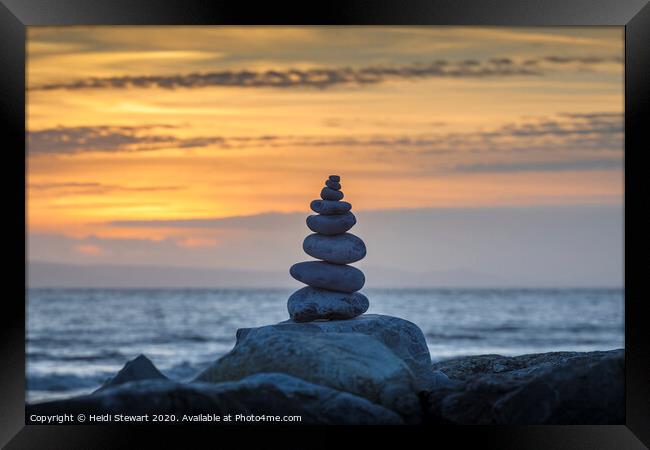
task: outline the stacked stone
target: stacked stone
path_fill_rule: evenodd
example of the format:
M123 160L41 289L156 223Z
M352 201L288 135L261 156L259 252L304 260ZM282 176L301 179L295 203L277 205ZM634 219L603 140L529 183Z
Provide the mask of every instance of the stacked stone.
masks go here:
M365 283L365 276L360 270L348 264L361 260L366 254L365 244L360 238L348 232L356 223L356 218L351 211L351 204L342 200L345 194L341 191L340 176L330 175L321 192L321 200L313 200L309 206L318 215L312 215L307 218L307 227L315 233L306 237L303 243L303 250L309 255L320 260L297 263L290 268L290 273L293 278L308 285L292 294L288 300L288 308L291 319L298 322L305 322L317 320L332 320L351 319L364 313L369 307L368 299L359 291Z

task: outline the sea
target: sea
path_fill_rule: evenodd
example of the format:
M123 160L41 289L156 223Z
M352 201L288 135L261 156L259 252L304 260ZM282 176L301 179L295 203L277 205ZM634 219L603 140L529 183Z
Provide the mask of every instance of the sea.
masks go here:
M237 329L276 323L288 319L286 300L293 290L275 289L228 290L176 289L29 289L27 293L26 398L31 403L90 393L118 371L130 359L144 353L167 377L183 381L192 379L196 374L233 347ZM468 355L495 354L510 356L539 352L607 350L624 347L624 289L371 289L364 291L370 301L369 313L397 316L416 323L424 333L433 362Z

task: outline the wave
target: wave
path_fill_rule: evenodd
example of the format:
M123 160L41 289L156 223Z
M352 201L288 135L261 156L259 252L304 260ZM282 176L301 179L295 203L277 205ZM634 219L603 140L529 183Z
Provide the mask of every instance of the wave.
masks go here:
M102 351L98 353L74 355L60 355L53 352L41 351L27 352L27 359L34 361L40 360L73 362L77 361L82 362L88 362L112 360L124 360L127 356L118 351Z
M187 361L184 361L180 363L175 365L170 368L165 370L161 370L162 373L167 376L171 379L179 381L188 381L193 378L210 365L212 361L207 361L200 363L191 363Z
M475 334L454 334L432 333L425 333L425 337L428 339L443 340L480 340L486 337L481 335Z
M65 391L76 390L80 388L89 388L98 387L113 374L108 373L101 374L83 375L71 374L53 374L37 375L29 374L26 378L26 386L28 391Z

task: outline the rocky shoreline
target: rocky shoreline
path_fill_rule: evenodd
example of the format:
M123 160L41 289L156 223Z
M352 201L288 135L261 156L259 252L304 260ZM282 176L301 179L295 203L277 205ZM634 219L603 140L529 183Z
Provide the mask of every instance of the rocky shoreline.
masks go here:
M624 422L624 351L542 353L512 357L493 355L470 356L431 364L424 340L416 326L404 320L388 316L364 315L352 320L302 323L288 321L260 328L238 330L236 347L187 384L169 380L143 354L127 363L122 370L91 395L27 405L27 416L34 414L174 414L178 417L208 414L301 415L303 424L618 424Z
M624 348L607 351L581 352L555 352L506 357L495 355L484 355L459 358L434 364L433 368L442 371L458 384L452 387L445 388L426 394L426 420L435 423L476 424L625 424L625 359Z

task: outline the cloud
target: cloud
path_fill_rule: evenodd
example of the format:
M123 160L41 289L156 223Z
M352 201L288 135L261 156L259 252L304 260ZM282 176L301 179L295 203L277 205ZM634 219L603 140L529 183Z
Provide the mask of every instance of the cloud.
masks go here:
M578 155L586 152L597 153L601 152L622 154L624 147L624 122L622 113L602 112L604 113L572 114L559 114L552 116L532 118L526 118L489 129L483 129L471 131L446 133L435 136L413 140L403 139L401 150L418 147L421 155L473 153L481 155L518 154L549 154ZM394 145L392 150L400 150L400 145Z
M289 223L298 223L302 224L304 217L304 213L264 213L246 216L233 216L221 218L195 218L184 220L120 220L107 223L112 226L134 228L198 228L221 229L248 230L251 231L256 230L261 231L272 230L278 227L284 227Z
M463 208L426 208L391 210L357 211L358 223L352 231L363 238L371 252L360 264L368 277L370 288L385 283L385 275L393 274L390 281L398 281L406 273L420 273L419 281L410 286L418 286L431 281L425 272L458 268L495 274L519 285L535 286L544 280L544 285L584 286L622 283L623 208L620 196L614 205L575 205ZM242 286L265 287L266 282L291 282L286 268L305 257L299 242L307 233L303 213L280 216L285 223L263 230L240 233L227 233L223 230L215 230L218 245L211 247L190 247L179 245L177 237L157 241L140 239L86 237L77 239L59 235L28 234L28 262L45 261L86 266L90 264L115 264L126 268L115 281L126 277L136 283L143 281L130 273L130 265L164 265L176 267L173 271L157 272L159 282L168 283L182 267L192 267L236 269L241 268L252 271L272 271L276 274L269 280L250 274ZM260 219L263 223L269 217L257 215L239 219L239 224L250 230L258 230ZM93 245L105 249L102 255L81 254L73 249L80 245ZM183 237L192 238L205 237L208 229L185 230ZM85 274L78 270L70 272L67 281L85 282ZM217 287L224 280L206 276ZM378 273L371 268L377 266L392 269ZM65 279L54 276L50 279L59 285ZM201 227L207 224L205 219L197 219ZM212 219L214 224L223 223L223 219Z
M49 183L30 183L27 189L45 192L51 191L58 195L76 195L99 194L117 191L132 192L144 192L175 191L184 188L180 186L128 186L113 184L107 184L95 182L53 182Z
M70 127L59 127L28 132L28 150L30 154L49 153L75 153L83 150L106 151L126 151L137 146L139 151L163 148L172 144L176 140L172 135L150 134L141 135L140 132L160 128L171 128L165 124L158 126L92 126Z
M246 147L266 145L281 138L267 135L233 137L211 136L203 137L181 138L170 134L154 133L149 132L155 129L176 128L169 125L154 125L152 126L102 126L58 127L32 131L28 132L28 153L33 156L45 154L73 154L83 152L140 152L179 148L183 149L216 146L220 148Z
M548 56L542 59L543 61L556 64L577 64L590 65L594 64L617 63L623 63L623 59L620 57L611 57L589 56L585 57L559 56Z
M73 154L83 152L138 152L168 149L207 148L229 149L254 148L283 148L336 147L376 149L395 151L413 151L425 154L446 154L462 152L490 152L494 153L568 150L623 151L623 117L621 113L605 112L588 113L563 113L552 117L530 118L486 130L472 130L465 132L442 132L413 135L384 135L356 136L352 135L322 136L261 135L255 136L203 136L188 138L177 137L170 134L152 134L151 130L168 126L122 127L109 126L85 127L60 127L28 132L28 151L31 156L54 154ZM97 186L75 186L80 189L100 188Z
M86 245L82 244L81 244L74 247L75 251L82 254L87 255L102 255L104 252L102 248L100 246L87 244Z
M598 121L621 121L623 117L622 113L608 112L597 112L593 113L560 113L559 116L572 118L575 119L580 119L597 122Z
M412 126L415 122L412 120L400 122L393 119L371 119L358 117L345 119L334 117L329 117L321 121L322 125L329 128L354 129L360 126L370 126L382 128L395 128L407 126ZM428 127L443 127L449 125L449 123L441 120L426 120L426 118L419 123Z
M623 166L623 158L618 159L589 159L558 161L532 161L509 163L511 162L483 163L463 164L455 166L454 170L458 172L471 173L492 173L515 172L548 172L571 171L587 171L621 169Z
M184 245L187 238L196 239L200 236L183 236L167 237L161 240L142 238L99 237L95 236L75 237L52 234L29 233L28 242L29 259L36 259L63 262L82 262L90 261L100 263L112 262L123 263L143 263L147 261L159 261L182 264L191 266L196 257L201 256L206 264L210 259L203 255L207 251L215 250L209 248Z
M624 128L623 114L619 113L608 113L568 114L558 114L556 118L544 118L516 123L507 124L495 130L482 133L485 137L499 137L503 136L522 137L561 136L602 135L622 135Z
M214 147L222 149L229 149L259 147L327 147L342 146L385 147L404 146L421 147L441 142L441 137L413 136L336 136L332 137L314 136L281 136L269 135L225 137L221 136L210 136L187 138L181 138L166 134L143 134L139 132L151 128L98 126L96 127L60 127L29 132L28 137L28 153L33 156L48 154L73 154L83 152L140 152L170 149L181 149ZM90 188L93 186L75 186L81 188Z
M554 66L578 65L583 68L609 63L622 64L621 57L599 57L595 56L575 57L548 56L543 58L521 60L505 57L490 58L482 61L474 59L455 61L440 59L427 64L383 65L360 67L297 69L278 69L261 71L247 70L228 70L167 75L154 75L99 77L92 77L69 82L46 83L29 89L34 91L55 90L65 90L143 88L175 89L180 88L201 88L214 86L248 88L316 88L323 89L344 85L360 86L378 84L393 80L405 79L412 80L438 77L447 78L477 78L523 76L542 76Z
M188 238L181 239L176 242L179 247L190 248L199 248L212 247L217 246L218 242L215 238L193 237L186 237Z

